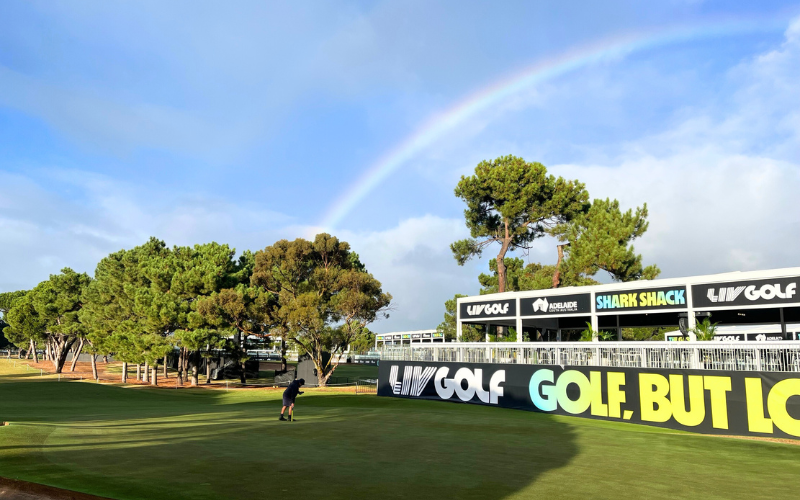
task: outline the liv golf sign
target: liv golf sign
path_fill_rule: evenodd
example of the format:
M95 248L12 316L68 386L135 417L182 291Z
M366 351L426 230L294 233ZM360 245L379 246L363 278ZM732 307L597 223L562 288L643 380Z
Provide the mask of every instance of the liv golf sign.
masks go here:
M773 372L738 372L591 367L567 367L544 365L510 365L385 361L380 364L378 395L469 403L607 420L617 420L704 433L782 437L800 439L800 374Z

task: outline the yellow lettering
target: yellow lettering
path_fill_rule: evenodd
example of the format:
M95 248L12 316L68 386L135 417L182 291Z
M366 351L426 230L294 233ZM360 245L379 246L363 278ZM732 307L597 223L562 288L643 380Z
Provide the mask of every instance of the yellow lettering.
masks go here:
M775 425L785 433L793 436L800 437L800 420L795 419L789 415L786 408L787 400L793 396L800 396L800 379L785 379L775 384L770 391L767 398L767 405L769 413Z
M658 422L667 422L672 415L672 410L670 401L667 397L670 387L669 381L662 375L651 373L639 373L639 379L640 393L641 417L643 421Z
M625 386L625 373L619 372L608 372L607 377L608 387L607 385L608 403L608 416L618 418L620 417L620 408L621 404L626 402L626 395L624 390L620 390L620 386Z
M688 375L689 395L689 402L690 408L687 412L685 403L683 375L669 375L671 400L673 416L678 423L687 426L696 426L703 422L705 415L704 394L703 377L699 375Z
M727 392L731 392L731 379L728 377L712 376L704 376L704 388L710 392L710 400L712 419L712 424L714 428L724 429L728 429L727 398Z
M764 416L762 386L760 378L745 378L746 399L748 419L748 427L751 432L768 433L773 433L773 426L772 421Z
M591 394L591 414L595 416L608 416L608 406L602 402L602 374L599 372L593 371L590 372Z

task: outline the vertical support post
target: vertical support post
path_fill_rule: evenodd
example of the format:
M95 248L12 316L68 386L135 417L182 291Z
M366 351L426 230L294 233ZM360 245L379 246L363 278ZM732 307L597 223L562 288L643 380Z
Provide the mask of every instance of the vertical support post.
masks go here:
M521 316L520 318L519 303L518 299L517 308L517 316L515 321L516 325L515 326L517 334L517 342L524 342L523 331L523 324Z
M595 292L591 292L591 326L593 331L597 332L599 328L599 324L598 317L596 313L596 303ZM592 339L593 342L598 342L599 338L595 332Z
M558 327L557 332L556 341L559 342L563 341L562 340L562 329Z
M696 335L692 332L696 327L696 323L695 312L693 306L693 299L691 293L691 285L687 284L686 288L687 306L687 328L689 331L689 336L691 341L696 341Z
M785 340L786 334L786 325L784 317L784 309L782 306L779 310L780 314L781 333Z
M617 341L622 341L622 336L620 324L620 316L621 315L617 314L616 317Z

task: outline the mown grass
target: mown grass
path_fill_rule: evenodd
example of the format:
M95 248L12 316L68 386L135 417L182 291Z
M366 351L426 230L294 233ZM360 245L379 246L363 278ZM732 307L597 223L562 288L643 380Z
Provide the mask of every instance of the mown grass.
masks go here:
M0 475L121 499L320 498L726 498L796 498L800 468L800 446L702 436L623 423L595 421L476 406L308 391L298 399L298 422L277 422L281 391L268 389L233 391L198 389L170 390L56 381L0 360L0 419L12 423L0 429Z

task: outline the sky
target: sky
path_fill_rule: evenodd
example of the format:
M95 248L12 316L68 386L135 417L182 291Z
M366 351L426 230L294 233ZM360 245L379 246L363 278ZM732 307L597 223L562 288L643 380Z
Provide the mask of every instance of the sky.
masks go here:
M469 1L259 2L149 1L129 2L0 1L0 292L29 288L66 266L92 275L97 262L111 252L141 244L153 235L173 246L218 241L242 251L325 231L347 240L394 300L390 318L371 325L378 332L434 328L442 321L444 301L456 294L478 294L478 278L496 249L460 268L448 245L469 235L463 220L464 203L452 194L457 182L483 160L511 154L545 164L552 174L584 182L592 198L617 198L625 209L648 204L651 229L634 245L646 264L659 264L663 277L800 266L800 90L800 3L777 1L607 1L475 2ZM555 263L555 241L543 238L523 258L529 262Z

